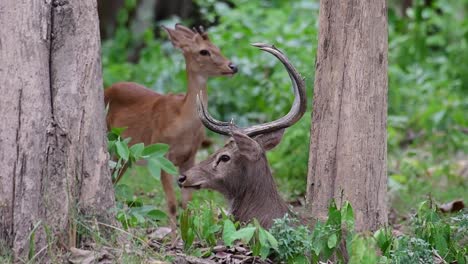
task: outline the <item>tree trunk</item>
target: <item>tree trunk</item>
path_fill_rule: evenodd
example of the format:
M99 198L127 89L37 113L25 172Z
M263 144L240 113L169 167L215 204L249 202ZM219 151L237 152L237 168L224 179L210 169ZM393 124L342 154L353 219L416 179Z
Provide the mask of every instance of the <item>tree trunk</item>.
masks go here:
M387 77L387 9L385 0L348 1L330 0L320 0L319 43L316 64L316 71L308 174L307 203L312 216L322 219L326 217L329 204L334 198L338 206L346 200L350 201L355 212L357 230L374 230L387 222L386 193L387 186L386 153Z
M90 0L71 1L61 0L48 1L2 0L0 4L0 68L0 164L0 244L12 249L16 260L31 258L30 237L34 233L33 239L35 260L44 256L54 245L76 246L76 219L80 216L80 221L85 223L88 217L111 224L113 218L109 211L115 204L110 174L107 165L108 154L106 149L103 96L100 57L100 43L96 1ZM37 230L32 232L37 224Z

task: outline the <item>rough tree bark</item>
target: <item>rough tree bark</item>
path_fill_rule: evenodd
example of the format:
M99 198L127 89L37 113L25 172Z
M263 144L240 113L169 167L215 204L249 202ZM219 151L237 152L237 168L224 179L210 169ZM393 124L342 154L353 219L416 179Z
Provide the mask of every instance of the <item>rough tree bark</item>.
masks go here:
M316 64L316 71L308 174L307 201L309 210L314 217L325 218L329 204L333 198L339 206L344 200L350 201L355 211L357 230L374 230L387 222L386 193L387 186L386 153L387 76L387 9L385 0L346 1L334 0L320 0L319 43Z
M35 225L39 226L35 234L35 251L41 259L53 244L73 246L77 243L75 217L92 217L110 224L113 218L109 211L114 205L114 196L107 164L103 96L100 57L100 43L96 1L90 0L71 1L59 0L50 1L2 0L0 4L0 101L0 152L0 243L12 249L16 259L27 259L29 238L32 229ZM45 229L50 229L51 237L46 237Z

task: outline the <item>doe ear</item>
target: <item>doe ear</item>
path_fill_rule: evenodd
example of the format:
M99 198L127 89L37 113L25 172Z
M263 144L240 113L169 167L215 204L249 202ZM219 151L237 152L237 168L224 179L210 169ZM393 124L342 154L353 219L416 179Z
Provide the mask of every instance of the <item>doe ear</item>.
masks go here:
M270 150L277 146L280 142L282 139L285 129L282 129L268 133L262 134L254 137L254 140L266 151Z
M190 40L190 38L185 30L178 30L176 26L176 29L171 29L164 26L161 27L167 32L172 43L175 48L183 49L189 44Z
M236 130L232 131L231 132L232 138L233 138L239 150L240 154L241 155L252 161L255 161L259 159L264 151L262 147L253 139L241 132Z

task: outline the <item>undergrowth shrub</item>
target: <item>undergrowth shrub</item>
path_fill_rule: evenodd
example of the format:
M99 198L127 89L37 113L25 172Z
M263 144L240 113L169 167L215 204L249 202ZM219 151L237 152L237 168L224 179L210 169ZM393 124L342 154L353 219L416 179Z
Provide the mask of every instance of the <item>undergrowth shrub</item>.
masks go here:
M268 231L260 227L256 220L249 224L242 224L234 221L209 203L186 210L181 217L181 232L187 252L206 257L212 254L211 249L205 252L197 252L196 242L203 247L212 247L221 243L229 247L233 246L235 241L242 241L253 250L253 254L264 258L268 257L277 263L317 263L333 259L335 263L365 264L382 263L395 264L418 263L433 263L436 259L441 258L449 263L467 264L466 235L468 231L467 213L463 211L452 216L444 216L433 207L428 205L432 204L428 201L421 204L417 213L412 221L413 228L409 233L395 237L390 227L384 227L372 233L359 233L355 232L354 212L348 201L339 208L332 202L329 207L328 218L325 222L318 221L311 227L305 225L295 216L286 215L282 218L275 220L272 226Z

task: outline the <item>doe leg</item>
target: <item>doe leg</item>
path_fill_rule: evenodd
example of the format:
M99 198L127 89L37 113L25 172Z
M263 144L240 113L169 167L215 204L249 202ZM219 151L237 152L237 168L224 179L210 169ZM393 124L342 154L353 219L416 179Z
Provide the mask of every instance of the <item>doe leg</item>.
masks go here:
M162 171L161 176L161 180L164 192L165 192L166 199L169 215L170 226L172 231L171 231L173 242L176 238L177 230L177 222L176 218L177 212L177 203L173 185L173 179L172 175L166 173L166 172Z

